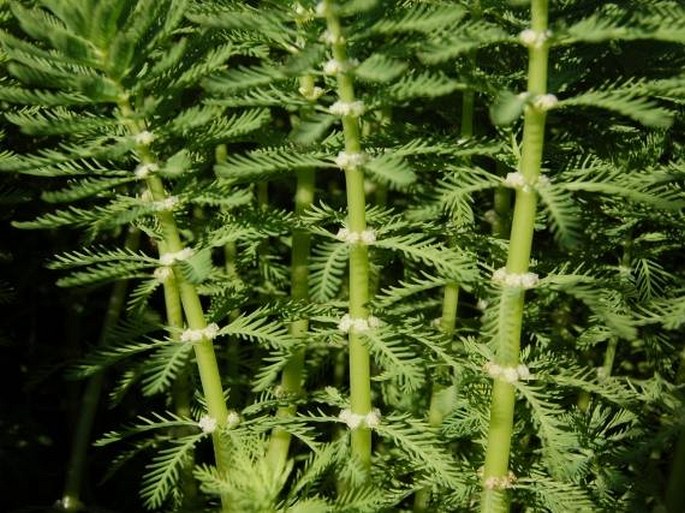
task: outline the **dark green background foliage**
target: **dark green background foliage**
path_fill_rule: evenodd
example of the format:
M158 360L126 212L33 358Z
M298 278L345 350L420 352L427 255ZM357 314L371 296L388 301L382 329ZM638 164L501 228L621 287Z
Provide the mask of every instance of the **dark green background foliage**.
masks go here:
M204 511L210 508L246 513L411 512L416 491L430 490L430 512L478 511L492 381L482 367L497 353L497 331L508 322L499 308L504 291L492 285L491 274L505 264L514 194L503 179L519 167L523 114L536 99L525 95L528 57L517 35L529 26L530 2L499 0L348 0L337 7L348 54L359 63L349 74L365 110L359 122L365 164L367 221L378 239L370 248L370 311L383 322L363 338L371 355L372 400L383 416L374 433L370 474L350 456L350 437L337 415L349 405L346 338L337 327L347 309L349 247L335 237L347 216L346 180L335 160L347 142L339 118L328 110L338 99L337 78L322 71L331 54L314 2L203 0L0 0L0 374L5 378L0 400L0 482L3 511L48 510L62 495L74 431L84 411L83 392L87 380L104 379L88 447L81 499L88 511ZM681 2L668 0L549 0L549 90L559 101L548 114L542 169L551 182L540 189L531 268L542 280L526 295L521 354L534 379L518 383L510 468L518 477L511 494L511 511L683 512L669 489L685 490L685 470L673 462L678 440L684 445L685 203L685 10ZM217 472L210 439L196 424L207 408L191 345L178 342L190 314L177 325L168 320L163 286L154 274L169 247L169 221L193 256L175 266L177 280L200 297L205 320L221 328L213 342L228 408L240 415L241 423L220 429L229 471ZM289 464L274 473L265 454L274 428L292 433ZM291 256L305 239L311 248L305 292L292 290ZM461 290L455 332L437 328L446 284ZM280 375L297 354L304 354L302 392L279 394ZM296 178L315 171L315 202L295 211ZM434 391L440 391L441 423L427 421ZM111 308L117 283L128 284L120 310ZM308 319L305 335L295 333L292 322ZM153 162L153 179L142 177L140 168ZM275 415L277 408L295 405L289 416ZM152 141L135 138L142 132L155 134Z

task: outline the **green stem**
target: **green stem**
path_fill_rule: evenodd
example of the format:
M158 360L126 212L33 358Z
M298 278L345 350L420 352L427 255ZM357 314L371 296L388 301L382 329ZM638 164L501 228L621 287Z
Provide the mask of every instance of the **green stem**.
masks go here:
M607 347L605 351L603 363L601 371L601 379L608 379L611 375L615 359L618 345L618 337L611 337L607 343ZM632 235L628 234L625 238L623 246L623 254L621 260L621 267L628 270L629 273L632 266L632 254L633 242Z
M268 182L259 182L257 185L257 202L261 210L262 209L266 209L268 206L269 197Z
M666 509L668 513L682 513L685 509L685 494L683 490L685 486L685 430L682 431L676 444L666 494Z
M237 253L237 247L235 241L230 241L225 244L224 248L225 268L228 275L232 279L237 277L237 269L236 265Z
M297 302L309 302L309 266L311 235L308 230L295 228L292 237L291 272L291 298ZM291 356L283 371L281 379L281 392L286 401L292 401L301 393L304 370L305 356L305 348L299 348ZM267 459L276 476L280 475L286 464L292 436L286 429L276 428L272 433L267 454ZM297 181L294 200L296 216L301 216L313 203L315 191L315 171L311 168L296 170ZM314 75L306 74L299 78L300 92L310 101L310 105L302 108L299 113L300 116L306 116L312 113L316 100ZM294 339L303 339L309 330L309 320L305 318L290 323L290 333ZM281 419L292 417L296 411L295 403L279 408L276 415ZM299 116L293 116L291 120L295 127L300 121Z
M685 383L685 349L681 349L679 366L677 371L675 380L676 384L681 384Z
M509 220L511 211L511 194L509 189L503 186L499 186L495 189L494 196L494 221L492 227L492 234L496 237L502 239L506 238L510 232L510 224ZM498 168L500 165L498 162Z
M460 134L463 139L467 139L473 136L475 101L475 92L476 91L469 89L464 92L462 98L462 104L461 127ZM475 53L471 58L472 63L475 63ZM474 68L475 64L473 64Z
M205 337L201 341L194 343L194 352L209 416L216 420L220 428L226 425L228 420L228 410L224 399L222 382L212 341ZM208 326L197 290L193 284L189 283L178 269L173 269L188 328L192 330L203 330ZM185 249L172 212L168 210L161 210L156 215L163 234L163 249L169 253L177 253ZM136 115L128 100L128 95L122 88L118 106L124 121L133 136L145 131L145 125ZM148 190L154 201L160 202L169 198L160 177L151 173L145 180ZM223 449L219 429L212 434L216 465L219 473L227 472L229 467L226 454ZM136 150L141 165L157 164L157 160L146 144L137 144ZM223 510L228 510L228 498L222 497Z
M449 412L452 401L447 396L451 394L450 387L446 387L435 381L432 386L432 390L428 415L428 421L430 426L434 428L439 428L442 424L445 417ZM456 283L449 283L445 286L443 300L442 315L440 321L440 329L447 337L453 334L456 324L457 312L459 293L459 285ZM430 498L431 496L430 489L426 487L417 491L414 499L413 512L418 513L429 511Z
M228 336L226 342L226 348L224 354L226 359L225 370L229 378L229 387L231 390L230 401L232 405L241 404L242 399L241 395L242 393L238 385L239 381L238 377L240 373L240 340L234 336ZM228 241L224 247L225 267L229 280L234 281L240 281L236 265L237 255L237 244L233 241ZM232 322L240 316L240 310L236 308L230 311L228 317L229 321Z
M167 317L167 325L171 330L172 334L171 337L174 341L179 339L177 332L182 331L184 323L182 305L180 299L178 287L175 276L172 274L166 278L163 284L163 289L166 315ZM159 244L160 253L167 253L162 240Z
M292 242L291 285L291 296L295 301L304 302L309 301L309 263L311 236L307 229L297 229L293 231ZM292 399L301 393L305 358L305 349L299 349L294 352L283 371L281 382L281 390L286 400ZM272 432L267 456L270 466L278 476L282 471L286 463L291 440L291 435L287 430L278 428ZM315 182L315 174L313 169L303 169L297 171L297 183L295 197L295 212L299 217L312 203L314 198ZM305 336L309 328L309 319L300 319L290 324L290 332L294 339L300 339ZM292 417L296 410L295 404L278 408L277 417L282 419Z
M494 379L484 471L481 513L500 513L510 511L506 492L509 476L509 462L514 419L515 385L501 379ZM537 194L531 187L517 188L506 270L508 274L523 274L528 272L532 247L534 226L537 203ZM504 286L500 305L495 364L504 367L516 367L519 363L520 341L524 303L524 289ZM546 112L531 105L525 111L522 155L520 165L520 172L528 184L535 184L540 174L543 148ZM548 44L532 45L529 50L528 91L533 97L546 94L548 55ZM547 32L548 0L531 0L532 30L539 35Z
M370 356L360 334L350 329L349 338L349 365L351 408L353 414L365 416L371 412ZM363 244L352 244L350 248L349 263L349 314L351 318L368 320L367 304L369 300L369 266L368 247ZM360 233L366 230L364 176L363 168L350 166L345 169L346 190L348 213L348 228L351 233ZM339 18L332 3L328 0L324 0L327 26L332 42L332 55L337 62L345 65L349 64L346 46ZM352 456L357 459L364 468L369 469L371 463L372 441L370 429L365 426L352 430L351 437ZM352 115L342 116L345 151L349 154L357 154L361 152L360 128L358 118ZM337 74L338 96L339 100L348 104L356 101L353 77L346 69Z
M276 290L268 277L269 275L266 271L269 264L268 260L269 240L267 239L261 241L257 248L257 259L259 268L265 279L263 285L267 296L272 295ZM257 193L256 198L258 207L260 212L264 212L268 209L269 203L269 192L268 181L257 182Z
M227 336L225 354L226 364L225 370L229 379L228 385L231 390L231 394L229 400L232 405L242 404L241 390L238 386L240 370L239 362L240 360L240 342L238 338L234 336ZM237 261L238 253L236 241L228 241L224 246L224 266L229 280L239 283L241 280L238 271ZM227 148L226 144L219 144L215 150L215 163L220 164L226 162L227 156ZM233 309L229 314L228 319L232 322L240 316L240 309ZM235 382L229 381L235 378Z
M618 344L618 340L615 336L609 339L605 353L604 358L601 374L602 379L610 378L611 375L615 359Z
M206 339L194 345L196 358L209 415L217 420L220 426L227 420L228 411L223 396L223 390L214 349L211 340ZM181 301L189 329L196 330L206 329L207 324L199 296L194 285L186 281L182 274L175 269L175 276L179 289ZM172 213L168 211L161 211L156 215L164 233L165 244L169 253L176 253L185 249ZM160 178L154 175L147 178L147 186L152 193L154 201L163 201L168 197ZM143 163L151 163L155 161L143 157Z
M194 344L195 357L209 416L216 420L219 427L225 426L228 419L228 410L224 399L222 382L212 341L206 338ZM207 324L199 296L194 285L186 281L182 274L175 268L174 273L179 288L179 292L188 327L192 330L202 330L206 328ZM164 234L165 244L169 253L181 252L184 248L175 221L171 212L163 211L157 214L160 225ZM217 468L220 473L226 472L229 467L226 455L223 449L219 431L212 434L215 457ZM155 201L163 201L167 196L160 179L154 175L147 179L148 188L152 193ZM227 500L222 500L225 509L228 505Z
M235 241L229 241L224 246L225 269L229 279L234 279L238 277L236 264L237 256L237 249ZM215 160L216 164L221 164L226 162L228 153L226 144L219 144L215 149Z
M171 339L176 343L180 343L180 334L183 329L184 323L183 312L176 277L172 274L163 281L163 288L167 325L171 332ZM188 366L186 365L179 373L172 387L172 394L175 412L178 416L188 418L192 417L191 404L192 393ZM197 487L193 476L194 458L192 454L181 470L181 477L180 481L183 494L183 503L186 509L191 509L197 494ZM161 253L167 252L161 240L159 244ZM180 437L189 433L185 432L178 433Z
M616 355L618 344L618 337L612 336L608 341L599 375L600 380L608 379L611 375ZM629 271L631 267L632 249L632 236L629 234L625 239L623 247L623 255L621 259L621 266ZM584 412L588 409L592 397L588 391L581 391L577 402L579 409Z
M685 428L680 433L675 449L668 482L665 498L666 509L668 513L682 513L685 509L685 493L682 492L685 487ZM681 358L675 381L678 386L685 382L685 350L681 352ZM683 398L683 407L685 407L685 398Z
M443 295L442 308L442 314L440 320L440 329L448 338L454 333L456 324L460 285L454 281L446 284ZM430 426L436 428L440 427L449 411L444 405L450 402L445 400L445 394L449 394L449 387L445 388L435 381L433 387L428 414L428 421ZM463 96L462 103L461 138L468 138L473 136L474 102L474 96L473 91L466 91ZM428 511L430 499L430 491L427 487L418 491L415 496L413 512L418 513Z
M62 509L69 512L81 510L83 506L80 500L86 466L87 452L91 439L91 433L101 394L104 377L104 372L98 372L89 379L84 390L81 405L80 414L72 441L70 458L68 463L65 486L60 504ZM103 345L109 333L114 327L121 316L126 296L128 281L122 280L115 283L112 289L98 344ZM131 227L126 238L125 245L126 249L135 250L139 247L140 231Z
M459 284L454 281L446 284L443 295L442 310L440 321L440 329L448 338L455 332L459 295ZM449 387L445 388L435 381L432 390L428 414L428 421L430 426L436 428L440 427L450 410L445 406L451 402L445 399L445 395L450 393ZM473 137L475 110L475 90L467 89L462 96L462 102L460 135L461 139L467 139ZM428 511L430 500L430 492L429 488L423 488L415 494L413 512L418 513ZM480 17L480 2L477 0L472 3L471 10L474 17ZM469 56L469 64L473 69L476 65L476 54L474 50Z

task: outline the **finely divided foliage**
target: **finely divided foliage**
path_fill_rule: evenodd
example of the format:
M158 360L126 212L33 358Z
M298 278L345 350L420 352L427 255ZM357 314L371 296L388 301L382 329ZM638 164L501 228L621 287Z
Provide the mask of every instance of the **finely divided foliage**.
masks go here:
M598 4L589 0L300 1L166 0L19 0L0 4L3 123L21 131L2 143L2 176L38 189L46 205L32 218L18 213L12 224L18 229L77 229L81 239L71 250L61 245L46 265L58 273L57 284L97 295L101 286L114 283L99 343L70 367L70 375L101 383L104 372L119 380L109 395L116 407L126 395L162 396L167 412L148 413L99 437L97 444L121 447L116 467L138 457L146 462L139 489L142 506L159 511L285 512L483 511L679 511L685 469L653 461L685 443L682 407L682 330L685 306L682 262L685 161L683 137L685 10L678 1L658 0ZM60 506L71 512L84 499L78 477L69 479ZM85 460L74 448L69 473L80 477ZM87 421L80 437L91 440Z

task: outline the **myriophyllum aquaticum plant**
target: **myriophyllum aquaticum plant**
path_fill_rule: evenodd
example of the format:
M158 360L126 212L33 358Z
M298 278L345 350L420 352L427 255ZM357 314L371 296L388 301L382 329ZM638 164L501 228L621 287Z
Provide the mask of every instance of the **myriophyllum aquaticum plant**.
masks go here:
M547 93L549 37L547 0L532 0L531 5L531 27L520 33L521 42L529 48L527 91L523 94L525 98L523 133L518 171L507 174L505 183L517 189L506 266L493 272L493 281L502 288L495 338L496 344L494 360L486 364L486 370L493 378L491 409L483 476L484 491L480 511L493 512L505 510L504 490L513 484L514 474L509 468L509 457L512 439L515 401L515 383L531 378L529 368L520 361L520 352L525 290L533 288L538 284L538 275L529 271L537 204L537 189L544 187L549 178L541 174L546 112L558 103L556 96Z
M57 283L99 295L98 286L114 284L99 343L71 367L71 376L90 378L60 508L70 511L108 499L83 493L87 445L120 447L116 467L144 461L139 490L143 506L151 510L248 512L535 511L679 511L683 466L668 457L683 448L682 353L683 270L677 255L683 246L683 126L685 10L672 0L604 4L582 0L395 2L379 0L255 2L168 0L46 0L3 3L1 96L5 121L22 131L0 155L0 168L32 185L49 183L42 199L57 205L33 220L17 215L18 229L81 230L78 247L57 253L47 265L65 273ZM90 434L103 383L115 409L123 400L140 408L125 426ZM134 391L164 407L152 412Z

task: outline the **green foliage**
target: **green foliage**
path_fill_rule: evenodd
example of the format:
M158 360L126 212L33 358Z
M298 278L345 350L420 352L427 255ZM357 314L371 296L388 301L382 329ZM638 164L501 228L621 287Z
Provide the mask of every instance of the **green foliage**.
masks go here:
M521 169L523 115L540 107L527 88L521 31L528 27L530 2L449 0L434 2L376 0L325 1L342 27L349 68L330 74L341 52L330 45L327 23L314 3L163 0L26 0L0 4L0 100L3 104L0 199L14 228L47 230L59 244L44 249L57 284L89 295L88 315L101 306L99 285L129 283L121 319L108 319L102 340L69 366L73 379L106 374L113 409L122 417L153 409L128 427L107 432L96 445L133 444L114 456L113 468L141 456L147 463L138 480L143 507L164 511L220 510L235 513L410 512L416 491L430 490L427 511L477 511L492 388L487 363L506 354L502 339L521 330L522 362L532 375L515 383L516 408L510 466L517 478L508 494L516 511L650 511L660 506L660 493L638 483L666 481L666 459L682 425L682 329L685 317L683 270L683 84L685 13L678 1L652 0L597 5L589 0L550 1L550 91L559 98L547 112L541 180L524 186L538 199L531 269L540 280L525 295L521 326L512 320L524 290L493 283L492 272L505 265L508 231L513 205L523 201L507 175ZM341 152L359 153L365 185L371 296L362 309L380 320L359 337L370 356L372 400L382 416L370 419L373 455L370 470L354 458L345 413L350 406L347 338L342 320L355 276L348 273L358 253L339 231L350 226L346 176L339 168ZM232 409L209 436L194 419L204 419L217 399L206 392L208 360L220 370L217 386ZM456 329L444 330L432 321L445 307L442 290L446 285L460 288ZM302 208L293 184L301 172L316 169L314 206ZM281 468L271 460L271 433L288 433L292 440ZM347 86L364 106L358 117L338 114L336 103ZM295 252L306 253L305 293L294 299ZM144 233L140 252L116 246L119 234L132 227ZM302 382L285 391L278 378L290 368L301 368ZM13 284L0 278L0 303L17 301ZM46 204L23 201L31 188ZM344 134L358 127L358 148ZM153 413L161 405L176 413Z
M200 433L171 440L171 446L159 451L147 468L146 476L142 484L141 496L147 509L156 509L163 505L165 500L177 484L181 470L188 463L191 452L204 435Z
M87 267L86 271L77 271L66 277L60 279L57 283L61 286L67 287L84 285L138 277L144 277L148 274L143 272L157 265L157 261L139 253L123 249L108 250L101 247L96 247L88 249L59 255L48 266L53 269L63 270L78 267Z

